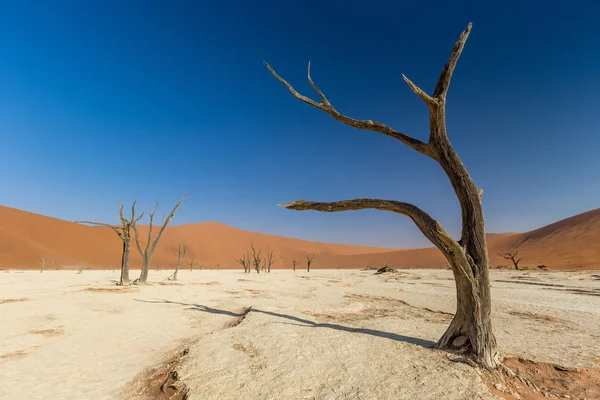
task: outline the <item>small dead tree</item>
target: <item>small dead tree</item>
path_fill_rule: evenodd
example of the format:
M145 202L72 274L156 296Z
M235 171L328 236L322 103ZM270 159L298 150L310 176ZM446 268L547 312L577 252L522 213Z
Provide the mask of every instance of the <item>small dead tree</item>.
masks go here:
M175 272L167 279L176 281L177 279L178 272L181 264L182 259L186 257L185 256L188 247L186 243L179 243L178 246L178 260L175 268Z
M195 260L193 257L190 262L190 272L194 271L193 270L193 268Z
M269 246L268 248L266 261L267 269L267 273L270 273L271 271L271 267L275 262L275 255L273 251Z
M281 205L290 210L314 210L324 212L336 212L350 210L375 209L389 211L410 217L424 235L440 250L452 268L457 287L457 311L447 330L437 343L435 348L450 348L458 337L464 337L456 343L464 343L461 347L478 363L488 368L495 368L500 364L496 340L492 328L488 254L486 242L484 217L481 199L483 191L477 187L460 158L450 143L446 127L446 99L453 73L472 28L470 23L456 43L440 75L432 95L428 94L403 75L405 81L413 92L423 101L429 110L430 124L429 140L425 142L393 129L382 123L369 120L357 120L342 114L336 109L313 81L310 75L310 62L308 66L308 81L321 99L319 103L299 93L273 70L269 64L264 63L270 71L296 98L328 114L338 121L358 129L374 131L395 139L438 163L448 177L460 204L462 216L462 234L460 240L456 240L444 230L441 224L424 211L412 204L397 201L365 198L332 202L296 201Z
M40 272L41 274L44 270L46 265L46 262L44 258L42 258L39 262L40 267L41 267Z
M299 263L295 260L292 260L292 265L293 271L296 271L296 267L298 264Z
M121 266L121 273L119 285L123 286L132 284L129 277L129 269L128 265L130 253L131 230L143 216L143 212L139 217L135 218L135 208L136 200L132 204L130 220L124 217L123 209L124 207L117 197L117 201L119 206L119 218L121 225L114 225L103 223L87 221L76 221L75 223L97 226L104 226L109 228L115 232L123 242Z
M250 273L251 267L251 260L250 255L249 253L245 253L242 257L236 260L244 269L244 273Z
M263 264L262 263L262 250L257 250L255 247L253 241L251 244L251 252L250 256L255 270L258 273L260 273Z
M83 270L90 270L91 268L90 266L89 268L86 261L80 261L78 264L78 270L77 274L81 274Z
M149 215L149 224L147 241L146 246L142 249L139 232L137 225L133 224L133 228L135 233L136 245L139 252L142 257L142 265L140 277L133 283L143 285L147 284L148 274L151 260L154 252L164 231L173 218L181 203L188 193L181 198L167 217L162 223L159 231L156 237L152 238L153 224L154 217L158 207L158 201L155 208Z
M522 259L522 258L517 259L518 254L518 250L513 252L499 253L499 256L503 257L504 259L511 260L514 266L515 270L519 271L520 269L518 263L523 260Z
M305 255L307 263L307 272L310 272L310 268L313 260L315 256L314 252L313 254L309 255Z

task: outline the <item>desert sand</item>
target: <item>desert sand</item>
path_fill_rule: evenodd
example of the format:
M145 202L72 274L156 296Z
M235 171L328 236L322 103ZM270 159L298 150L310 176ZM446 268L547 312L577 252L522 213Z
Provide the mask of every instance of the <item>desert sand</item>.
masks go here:
M346 270L274 271L270 274L245 274L241 271L181 271L178 282L162 281L171 273L151 271L152 285L140 287L115 287L118 271L7 271L0 272L0 398L4 400L23 399L150 399L148 392L154 386L147 381L149 373L186 348L186 354L176 365L178 380L174 386L186 387L190 400L197 399L492 399L495 394L512 399L510 386L485 377L477 368L455 361L459 355L429 348L449 324L455 305L455 289L450 270L404 270L394 274L373 275L373 271ZM593 272L492 271L493 320L501 354L575 369L600 365L600 276ZM589 381L584 391L568 386L572 398L600 399L600 382Z
M172 268L176 260L178 243L187 242L189 247L184 264L188 265L193 259L196 268L218 268L225 269L240 268L235 260L242 256L248 249L252 241L266 252L267 247L271 247L277 256L273 268L290 269L293 259L303 263L306 254L317 253L312 268L364 268L368 266L380 266L384 263L396 268L445 268L446 262L437 248L413 249L402 249L402 243L397 244L400 249L394 249L321 243L245 231L214 222L168 226L153 258L152 269L158 264ZM6 207L0 206L0 269L37 269L42 258L46 260L46 269L73 268L83 260L93 269L111 269L120 267L121 247L120 239L107 228L91 227ZM488 234L488 244L491 267L502 266L511 266L511 262L499 257L498 253L518 249L523 266L535 268L539 265L545 265L552 270L600 270L600 248L597 244L600 237L600 209L596 209L526 233ZM131 266L139 268L141 259L134 247L131 253ZM147 227L139 226L143 237ZM421 234L415 228L415 235Z

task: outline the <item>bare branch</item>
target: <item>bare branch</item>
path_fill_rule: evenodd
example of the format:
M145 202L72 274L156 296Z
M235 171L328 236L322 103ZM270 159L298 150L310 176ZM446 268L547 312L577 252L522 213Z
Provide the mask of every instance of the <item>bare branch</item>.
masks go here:
M310 105L327 113L340 122L354 127L358 129L374 131L399 140L408 146L421 153L435 159L435 152L431 149L429 145L404 133L399 132L389 127L382 123L369 120L357 120L346 116L338 112L325 97L321 91L316 85L310 77L310 64L309 67L309 81L321 98L322 102L318 103L308 97L297 92L289 83L279 76L267 62L264 62L265 65L274 76L292 93L294 97Z
M184 195L181 198L172 210L171 212L163 223L159 232L152 245L151 251L153 252L155 249L161 236L168 225L174 217L175 213L178 209L180 206L183 199L189 195L189 193Z
M335 202L316 202L300 200L281 205L282 207L292 210L311 210L323 212L337 212L353 210L374 209L392 212L407 216L412 219L419 229L434 245L440 249L446 258L452 258L458 255L464 255L464 252L460 245L451 237L439 223L428 214L413 204L400 202L392 200L382 200L378 199L360 198L362 199L346 200ZM467 270L461 271L471 279L473 276L473 271Z
M403 74L402 75L404 80L415 94L419 97L431 108L439 105L438 101L427 94L420 88L416 85L408 78Z
M466 29L462 32L460 37L454 46L451 54L441 73L434 91L433 98L445 100L446 95L448 91L453 72L472 28L472 23L469 23Z
M326 106L331 106L331 104L322 92L317 86L314 82L311 77L311 63L309 60L308 65L308 80L311 85L321 98L322 100L322 104Z
M107 227L114 231L122 240L123 238L123 227L121 226L117 226L110 224L97 222L89 221L74 221L74 223L84 225L100 226Z

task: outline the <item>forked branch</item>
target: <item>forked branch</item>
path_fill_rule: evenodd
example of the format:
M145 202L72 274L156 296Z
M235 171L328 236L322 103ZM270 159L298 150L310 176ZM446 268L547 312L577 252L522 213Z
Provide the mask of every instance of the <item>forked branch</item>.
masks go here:
M299 93L285 80L277 74L271 66L266 62L264 62L265 65L274 76L292 93L294 97L310 105L327 113L340 122L349 125L358 129L375 131L396 139L419 152L435 159L435 154L427 144L404 133L395 130L382 123L369 120L357 120L344 115L337 111L318 87L311 78L310 69L310 61L308 65L308 79L311 85L321 98L321 102L318 103L310 98Z

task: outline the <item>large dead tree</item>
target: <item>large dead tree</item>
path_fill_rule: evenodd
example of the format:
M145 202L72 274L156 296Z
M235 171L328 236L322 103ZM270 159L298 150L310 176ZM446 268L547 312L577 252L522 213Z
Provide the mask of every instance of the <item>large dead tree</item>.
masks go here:
M171 277L167 278L170 280L177 280L177 277L179 269L180 268L182 259L186 257L185 256L188 247L186 243L179 243L178 246L178 260L176 265L175 270Z
M332 212L351 210L374 209L394 212L410 217L424 235L441 251L452 267L457 287L457 310L451 324L436 345L437 349L450 347L457 337L464 336L468 339L464 347L479 364L492 369L499 364L496 340L492 330L491 315L491 303L487 252L483 209L481 199L483 191L476 186L451 144L446 131L446 97L454 70L471 30L470 23L456 43L442 71L432 95L428 94L403 75L405 81L411 89L428 106L430 118L430 133L428 142L423 142L404 133L395 130L382 123L369 120L358 120L340 114L313 81L310 75L310 62L308 66L308 81L320 97L320 103L299 93L273 70L269 64L264 64L278 80L290 90L294 97L330 115L338 121L358 129L374 131L391 137L437 162L444 171L449 179L461 206L462 218L462 233L460 241L453 239L437 221L415 205L391 200L370 199L366 198L333 202L296 201L282 205L287 209Z
M518 263L523 260L522 259L522 258L517 259L518 254L518 250L513 252L499 253L499 256L503 257L504 259L511 260L514 266L515 270L520 270Z
M307 263L307 272L310 272L310 268L313 260L315 256L314 252L313 254L309 255L305 255Z
M180 199L166 219L163 220L159 231L155 238L152 237L153 225L154 216L158 208L158 201L155 208L149 215L149 224L147 241L144 248L141 247L139 231L137 225L133 225L133 230L134 228L137 249L142 257L142 264L140 276L134 283L143 285L147 283L148 274L151 260L154 252L162 235L166 228L173 218L181 203L188 194L186 194Z
M119 217L120 225L115 225L104 223L85 221L76 221L75 223L99 226L104 226L109 228L115 232L123 242L122 251L121 273L119 285L125 286L131 284L128 265L130 253L131 230L144 215L143 211L140 216L136 218L135 213L136 200L132 203L131 212L131 217L128 219L124 217L124 207L117 197L117 201L119 206Z
M251 263L250 255L247 253L246 253L240 258L235 260L244 268L244 273L249 273L250 271L250 261Z

